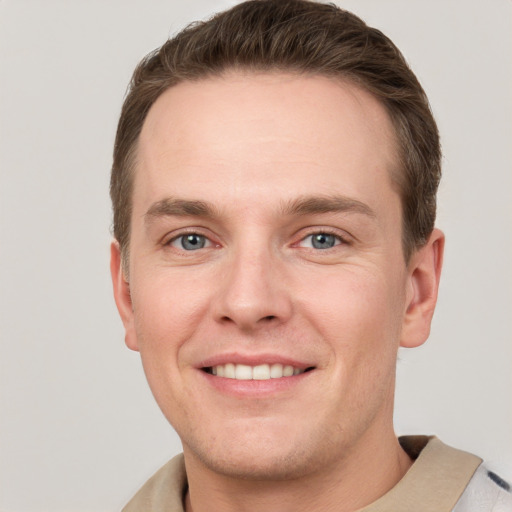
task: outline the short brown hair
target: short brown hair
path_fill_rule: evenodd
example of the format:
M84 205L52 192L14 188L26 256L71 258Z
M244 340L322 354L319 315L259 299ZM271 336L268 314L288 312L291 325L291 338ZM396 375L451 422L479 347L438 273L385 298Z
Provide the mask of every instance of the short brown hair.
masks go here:
M304 0L251 0L242 3L205 21L192 24L142 60L134 72L122 110L116 136L110 190L113 206L113 231L125 259L128 251L132 202L132 194L137 142L146 116L151 106L164 91L180 82L197 80L219 75L230 69L265 71L279 70L338 78L350 81L371 93L386 107L395 128L398 145L399 165L391 174L401 196L403 215L403 250L407 262L414 249L423 246L433 229L436 211L436 195L441 173L441 154L438 131L423 89L398 49L382 32L365 24L360 18L333 5Z

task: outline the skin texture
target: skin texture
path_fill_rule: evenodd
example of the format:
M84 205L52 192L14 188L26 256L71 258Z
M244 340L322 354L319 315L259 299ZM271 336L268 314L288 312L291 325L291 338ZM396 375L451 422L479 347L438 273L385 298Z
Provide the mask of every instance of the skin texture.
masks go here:
M396 159L392 125L383 107L370 95L355 86L326 78L280 74L245 74L232 72L220 77L174 86L160 97L149 112L140 137L134 189L129 274L123 274L118 245L113 243L111 265L115 297L126 331L126 344L139 352L156 401L183 441L189 483L188 510L355 510L375 500L393 486L411 465L398 443L391 427L397 346L417 346L426 340L436 300L444 235L436 229L427 244L405 262L401 242L401 203L389 176ZM234 361L255 364L286 361L312 371L285 379L246 383L205 374L204 367ZM332 248L314 248L312 234L334 235ZM199 234L203 248L185 250L182 235Z

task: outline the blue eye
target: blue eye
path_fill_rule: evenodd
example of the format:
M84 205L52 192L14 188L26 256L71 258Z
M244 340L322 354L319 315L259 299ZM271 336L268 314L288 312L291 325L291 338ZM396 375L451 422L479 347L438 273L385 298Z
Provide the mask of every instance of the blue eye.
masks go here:
M340 244L340 238L332 234L320 232L321 233L315 233L304 238L302 243L315 249L323 250L328 249Z
M210 242L205 236L194 233L188 233L180 236L171 241L171 245L180 249L188 251L192 251L200 249L209 246Z

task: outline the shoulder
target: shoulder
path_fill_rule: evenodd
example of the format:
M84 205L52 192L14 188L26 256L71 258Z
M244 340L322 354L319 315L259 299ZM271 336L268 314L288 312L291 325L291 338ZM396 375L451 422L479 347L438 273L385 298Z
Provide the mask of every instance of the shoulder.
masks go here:
M421 445L426 442L422 436L402 439L401 441L405 447L409 444L409 451L417 445L420 449L417 462L421 484L432 481L434 472L438 481L434 487L437 495L441 489L445 488L447 496L458 496L455 505L445 508L454 512L512 512L512 487L509 483L492 471L488 467L482 459L474 455L446 445L436 438L429 438L422 449Z
M452 512L512 512L512 486L488 468L484 462L477 469L468 484Z
M187 485L183 453L173 458L155 473L141 488L123 509L122 512L183 512L183 496Z
M413 511L436 512L512 512L512 497L509 484L488 469L480 457L444 444L438 438L429 436L411 436L400 438L402 447L414 461L411 468L397 485L381 498L359 512L409 512Z

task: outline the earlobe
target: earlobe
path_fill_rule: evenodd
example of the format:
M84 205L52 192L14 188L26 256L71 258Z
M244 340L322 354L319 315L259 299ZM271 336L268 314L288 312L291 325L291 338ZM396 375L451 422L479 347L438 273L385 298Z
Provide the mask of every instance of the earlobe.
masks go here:
M123 269L121 253L119 245L117 241L111 242L111 257L110 266L115 302L125 329L125 342L128 347L133 350L138 351L138 345L134 325L134 317L130 291L130 286Z
M400 346L409 348L416 347L424 343L429 336L431 323L436 304L442 265L445 238L443 233L438 229L434 229L427 243L413 254L409 263L408 280L408 291L401 337Z

